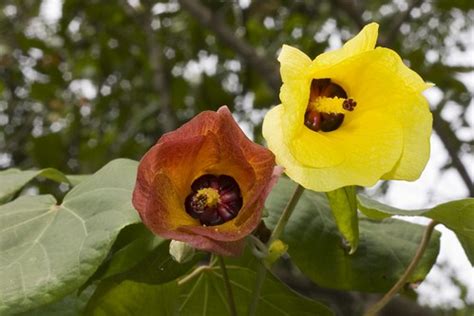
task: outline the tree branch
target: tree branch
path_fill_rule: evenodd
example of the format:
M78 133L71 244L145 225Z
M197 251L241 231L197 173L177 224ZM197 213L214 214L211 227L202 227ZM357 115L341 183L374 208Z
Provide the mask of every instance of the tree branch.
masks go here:
M153 16L151 9L154 2L144 1L141 7L136 8L132 7L128 1L124 1L124 7L128 15L134 20L136 24L146 30L148 53L148 60L152 74L151 83L152 88L157 94L159 98L159 103L153 111L153 106L145 108L150 116L155 112L159 112L160 116L159 121L161 129L160 133L174 130L178 125L178 120L172 106L171 93L171 89L168 78L169 74L164 65L164 60L163 49L157 37L157 32L151 27ZM132 129L138 126L133 126L129 132L136 132ZM140 124L140 119L135 122Z
M197 0L179 0L181 6L191 14L201 24L210 29L216 36L219 40L232 49L238 54L243 62L247 63L255 69L269 85L274 91L279 91L281 84L277 66L263 57L259 56L253 47L243 40L237 37L234 33L219 17L214 14Z
M341 9L356 23L359 28L361 28L366 24L365 22L362 18L362 10L358 7L354 1L350 0L336 0L332 3L335 3L337 8Z
M469 197L474 197L474 186L469 174L465 166L461 160L459 156L458 148L452 140L457 138L450 126L448 122L443 119L438 111L433 111L433 127L435 131L438 135L450 157L453 166L457 171L461 177L467 188L469 193Z
M409 4L408 9L403 12L395 15L397 16L393 19L391 26L389 30L386 34L388 34L381 42L382 47L383 46L389 46L389 44L393 42L397 35L400 27L402 24L410 20L411 16L411 13L414 8L420 5L423 0L414 0Z
M177 128L177 119L172 107L171 92L171 88L167 77L168 75L164 66L164 59L163 50L157 38L155 30L153 30L151 26L152 22L152 17L151 8L147 8L147 20L145 25L149 52L149 62L152 73L152 86L159 96L159 102L160 114L159 121L164 131L167 132Z

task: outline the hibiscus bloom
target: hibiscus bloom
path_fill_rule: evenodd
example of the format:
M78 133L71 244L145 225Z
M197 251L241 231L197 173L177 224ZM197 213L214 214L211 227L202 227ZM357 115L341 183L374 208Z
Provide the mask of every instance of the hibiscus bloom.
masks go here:
M274 155L267 149L249 140L239 128L227 107L221 107L217 112L207 111L200 114L177 130L163 135L156 144L143 157L138 167L137 181L133 194L133 205L138 211L145 225L156 234L166 238L186 242L196 248L226 255L235 255L240 253L244 244L244 238L256 228L261 219L261 214L265 199L278 175L273 173L275 165Z
M284 45L278 59L281 64L282 85L280 95L282 104L270 110L264 119L263 134L278 163L284 167L288 176L305 187L317 191L331 191L344 186L353 185L372 186L378 179L392 179L415 180L419 177L429 157L429 140L431 132L432 118L427 101L421 92L430 86L422 80L419 75L404 65L398 54L388 48L376 47L378 25L372 22L340 49L324 53L312 60L298 49Z

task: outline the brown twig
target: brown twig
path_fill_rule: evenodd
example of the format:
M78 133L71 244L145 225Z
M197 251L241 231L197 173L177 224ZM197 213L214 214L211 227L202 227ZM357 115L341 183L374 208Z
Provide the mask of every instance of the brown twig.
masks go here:
M435 131L438 135L450 157L453 166L457 171L465 184L468 190L470 197L474 197L474 185L472 180L465 166L461 160L459 156L459 152L457 147L452 140L457 138L455 134L451 129L449 123L444 120L441 116L439 110L433 112L433 127Z
M281 83L276 65L264 58L258 55L253 47L243 40L235 35L233 31L216 15L211 12L208 8L203 5L197 0L179 0L181 6L203 25L211 30L215 34L218 39L237 53L242 61L248 64L260 74L273 90L279 91Z
M433 220L427 226L422 237L422 239L418 248L415 255L407 268L404 273L393 287L376 303L363 315L368 316L373 316L377 314L400 290L403 286L407 283L408 279L414 271L421 259L429 243L430 239L435 227L439 223Z
M396 14L394 19L393 20L389 30L386 34L388 35L381 41L381 45L384 46L389 46L389 44L393 42L397 35L399 31L400 26L404 23L410 20L411 16L411 13L413 9L421 4L423 0L414 0L409 4L408 8L404 12Z
M362 18L362 11L356 4L353 0L335 0L333 3L335 4L337 8L342 9L346 14L348 16L352 19L354 23L356 23L359 28L361 28L366 24L364 20Z

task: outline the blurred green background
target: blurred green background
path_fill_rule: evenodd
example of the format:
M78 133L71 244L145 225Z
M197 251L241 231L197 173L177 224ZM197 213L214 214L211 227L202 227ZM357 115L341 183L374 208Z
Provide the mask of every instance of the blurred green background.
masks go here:
M224 1L57 0L3 0L0 5L0 170L11 167L30 168L55 167L67 173L92 173L112 159L119 157L139 159L163 133L174 129L201 111L227 104L248 134L261 143L261 123L265 112L278 102L280 81L276 58L283 43L296 46L312 57L328 49L337 48L371 20L380 23L379 44L396 50L408 65L426 80L437 84L428 94L434 116L434 130L440 147L432 154L444 157L437 166L440 173L452 173L460 189L448 187L443 190L456 190L457 197L474 196L474 188L472 182L474 106L472 99L474 84L474 2L470 0L447 0L433 1L405 0L383 1L379 0L289 1L270 0ZM381 195L389 189L391 183L384 183L377 188ZM465 301L466 293L460 291L458 297ZM462 289L466 281L460 280L458 289Z

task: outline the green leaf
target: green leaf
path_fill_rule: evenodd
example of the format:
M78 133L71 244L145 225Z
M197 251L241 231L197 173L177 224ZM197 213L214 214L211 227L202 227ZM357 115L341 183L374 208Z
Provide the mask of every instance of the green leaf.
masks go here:
M179 310L179 315L229 315L229 307L227 301L223 278L220 269L206 270L193 280L183 285L181 292L181 299ZM332 315L332 312L325 306L317 302L304 297L293 291L270 274L267 275L261 294L261 298L258 305L257 315ZM251 302L253 289L255 285L256 272L245 268L232 266L228 266L228 271L238 315L247 315L247 309Z
M72 186L75 186L87 179L91 177L93 175L88 174L86 175L68 175L66 176Z
M146 253L146 257L142 260L135 264L132 268L114 276L114 280L126 279L149 284L159 284L171 281L186 273L199 261L203 259L203 253L196 254L194 258L188 262L183 263L179 263L173 260L169 253L169 241L163 241L149 253ZM125 253L119 253L112 262L111 268L117 267L116 260L124 258ZM127 255L138 249L128 248L126 250ZM107 270L109 276L112 270ZM119 267L123 269L123 266Z
M128 280L151 284L160 284L168 282L177 278L185 274L197 263L204 258L204 253L200 252L196 253L192 260L182 264L175 262L171 257L169 253L169 241L156 236L141 223L127 226L122 230L116 240L108 257L91 277L81 286L80 291L86 288L95 282L99 280L118 283L124 280Z
M15 315L18 316L82 316L85 308L94 291L95 288L91 287L79 295L75 292L71 293L60 300L56 302L42 306L26 312Z
M136 174L137 161L119 159L109 163L94 175L71 190L65 197L60 206L51 195L23 196L0 207L0 296L2 300L0 307L0 314L22 312L53 301L75 290L91 276L107 255L118 233L123 227L139 221L137 213L131 205L131 196Z
M161 244L164 240L153 234L142 224L141 225L143 231L140 235L122 248L115 252L107 263L103 275L99 278L103 279L127 272L148 256L155 248Z
M177 305L179 296L177 283L173 282L157 285L150 285L126 280L119 283L111 283L103 284L96 292L86 307L85 315L102 316L117 315L124 316L128 315L133 316L138 315L142 316L155 315L176 315Z
M362 195L358 196L359 209L366 215L372 218L381 219L395 215L414 216L424 216L432 219L444 225L450 229L455 233L464 249L469 260L474 266L474 199L472 198L453 201L442 204L430 209L410 210L404 210L392 207L379 202Z
M0 172L0 203L7 201L18 191L26 184L34 178L38 176L42 176L49 179L55 181L60 182L71 183L68 179L64 174L57 170L52 168L47 168L40 170L32 170L22 171L18 169L8 169Z
M356 250L358 246L359 236L359 228L358 221L357 204L355 188L353 185L348 187L345 187L326 193L332 213L335 219L338 228L341 233L350 246L349 254L353 254Z
M290 245L288 251L292 260L301 270L307 276L320 286L331 288L376 292L385 292L398 280L413 257L423 234L425 227L394 219L387 219L381 222L372 221L364 218L360 219L360 236L358 250L352 255L348 255L330 211L328 201L324 194L309 191L305 191L288 223L281 239ZM294 183L282 177L271 193L266 204L270 211L270 215L267 221L269 227L274 227L294 188ZM434 263L439 251L439 233L435 232L425 254L417 268L408 282L416 282L424 279Z

